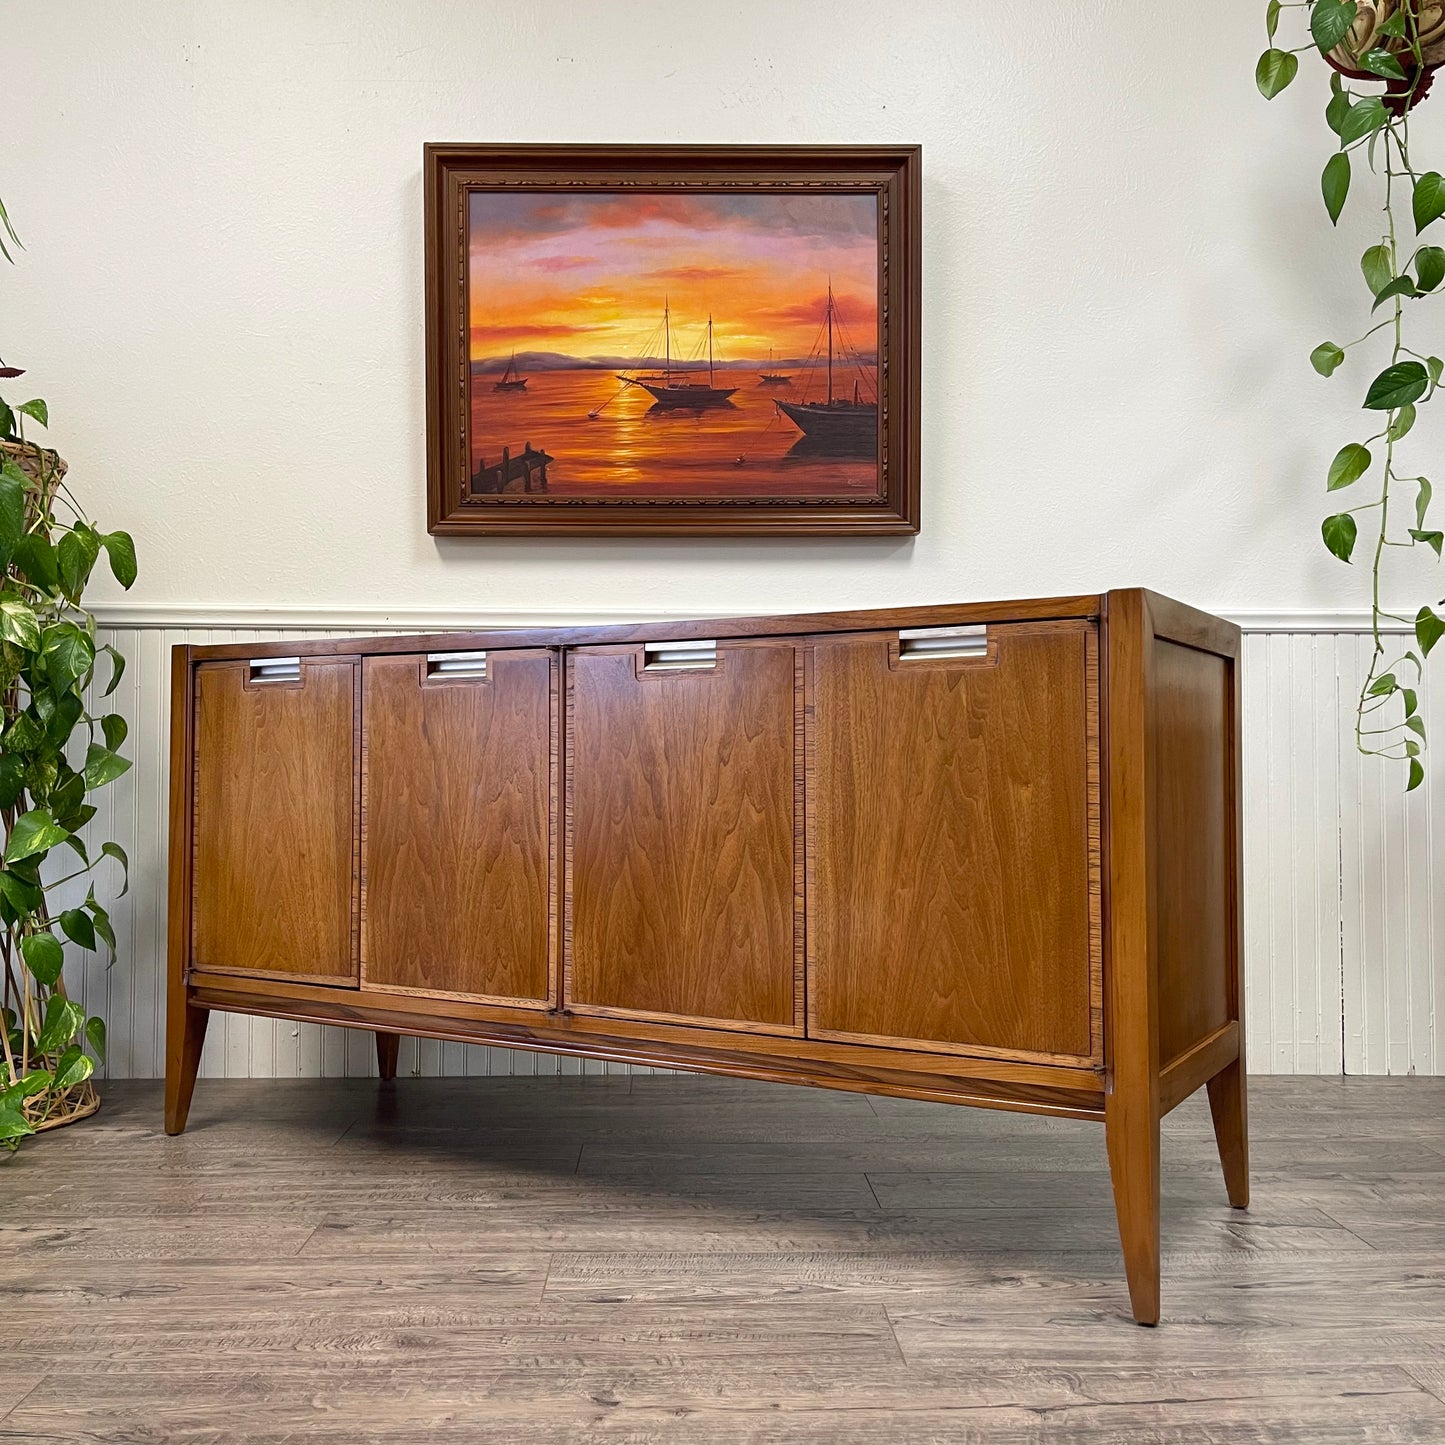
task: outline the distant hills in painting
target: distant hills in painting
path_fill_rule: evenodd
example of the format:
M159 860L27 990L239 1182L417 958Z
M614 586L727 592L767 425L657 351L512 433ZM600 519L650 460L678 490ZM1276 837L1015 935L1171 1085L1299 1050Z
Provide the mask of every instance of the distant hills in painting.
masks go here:
M518 351L515 357L515 368L521 372L535 372L596 369L613 371L647 369L661 370L666 365L664 357L610 356L577 357L561 353L541 351ZM715 370L801 369L807 366L807 359L778 357L771 360L715 360ZM509 355L471 362L471 370L474 375L503 373L512 359ZM691 367L707 368L706 359L686 361L674 356L672 363L673 370ZM861 353L858 358L865 365L876 365L876 353Z

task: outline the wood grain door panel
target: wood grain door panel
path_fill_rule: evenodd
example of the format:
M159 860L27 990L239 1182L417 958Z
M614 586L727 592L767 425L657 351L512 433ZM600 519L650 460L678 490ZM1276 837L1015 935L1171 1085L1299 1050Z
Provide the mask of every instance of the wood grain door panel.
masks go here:
M194 780L194 851L191 962L196 969L355 985L355 855L357 659L302 659L297 681L255 681L247 661L208 663L197 669Z
M799 650L791 640L720 644L713 669L650 674L639 646L578 649L568 657L566 1005L575 1012L672 1019L772 1032L799 1033L801 952Z
M811 647L808 803L809 819L808 986L809 1036L1074 1061L1102 1058L1098 832L1097 637L1084 621L991 625L986 656L959 660L899 658L897 634L815 638Z
M552 999L551 942L555 917L553 808L556 756L556 658L546 650L486 654L485 673L470 679L430 673L426 656L371 656L364 664L362 979L368 987L546 1008Z

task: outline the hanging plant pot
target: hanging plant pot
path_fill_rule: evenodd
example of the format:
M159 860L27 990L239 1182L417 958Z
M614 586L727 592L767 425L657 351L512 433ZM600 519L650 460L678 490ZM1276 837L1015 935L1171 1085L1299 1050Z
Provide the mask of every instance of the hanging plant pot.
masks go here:
M69 468L67 462L54 450L42 448L30 442L0 440L0 456L8 457L28 477L37 482L53 483L63 478Z
M1386 89L1381 98L1387 109L1397 115L1419 103L1429 92L1435 70L1445 63L1445 4L1403 0L1359 0L1355 18L1342 40L1324 56L1331 66L1346 78L1369 82L1385 81ZM1381 32L1400 13L1416 15L1422 62L1417 64L1412 46L1408 38ZM1366 67L1362 62L1368 55L1382 53L1396 61L1403 75L1390 75Z

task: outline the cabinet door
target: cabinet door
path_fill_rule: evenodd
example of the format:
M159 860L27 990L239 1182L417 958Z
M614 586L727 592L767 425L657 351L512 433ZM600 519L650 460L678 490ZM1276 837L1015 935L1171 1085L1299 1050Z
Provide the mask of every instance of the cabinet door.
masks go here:
M555 746L554 659L545 650L463 656L373 656L364 661L362 979L369 987L547 1007L553 991L549 986L549 942L553 917L552 798Z
M578 1013L658 1017L781 1033L800 1032L794 980L801 967L800 887L796 874L799 654L792 641L719 643L712 659L639 647L579 649L568 658L567 750L568 830L567 1005Z
M325 658L286 665L271 658L264 666L244 661L202 664L196 674L194 869L192 964L201 969L330 983L355 984L355 802L356 660Z
M812 644L809 798L809 1035L918 1048L1090 1060L1101 1057L1096 633L1082 621L996 625L958 635L820 637Z

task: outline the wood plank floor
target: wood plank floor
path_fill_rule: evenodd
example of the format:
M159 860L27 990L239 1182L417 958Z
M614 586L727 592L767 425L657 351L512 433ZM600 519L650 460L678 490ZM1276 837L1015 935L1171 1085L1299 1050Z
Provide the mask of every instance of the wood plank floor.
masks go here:
M614 1077L368 1081L200 1081L187 1135L163 1137L159 1084L108 1082L97 1117L29 1144L0 1169L0 1441L34 1442L523 1442L1028 1442L1149 1445L1243 1442L1445 1441L1445 1079L1255 1079L1251 1090L1255 1206L1245 1215L1228 1209L1201 1094L1166 1121L1164 1323L1146 1331L1129 1320L1099 1126L707 1077Z

